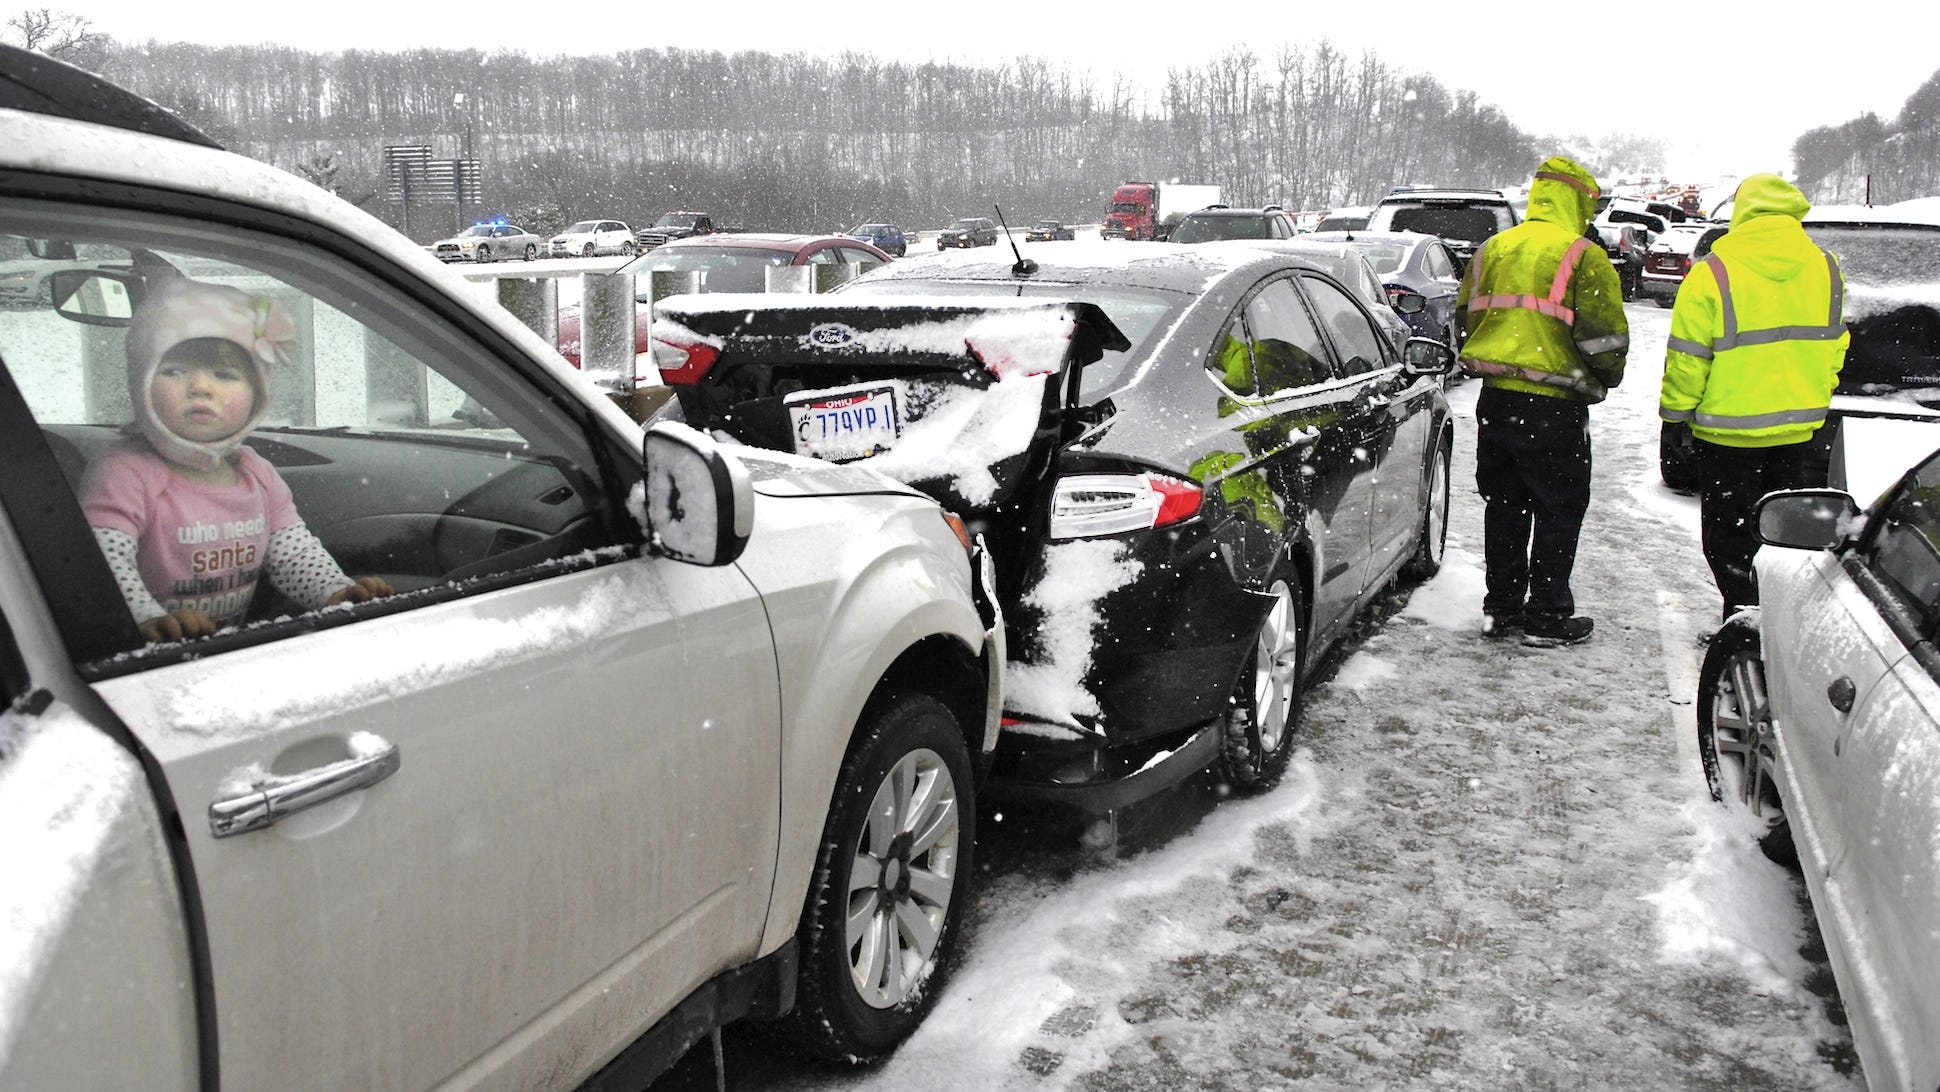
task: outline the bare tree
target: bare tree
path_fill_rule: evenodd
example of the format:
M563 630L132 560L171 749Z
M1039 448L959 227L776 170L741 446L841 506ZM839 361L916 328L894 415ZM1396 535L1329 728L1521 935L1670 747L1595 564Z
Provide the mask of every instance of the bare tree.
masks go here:
M23 47L93 71L100 71L107 58L108 35L93 30L89 20L79 14L42 7L26 9L8 20L6 26L16 36Z

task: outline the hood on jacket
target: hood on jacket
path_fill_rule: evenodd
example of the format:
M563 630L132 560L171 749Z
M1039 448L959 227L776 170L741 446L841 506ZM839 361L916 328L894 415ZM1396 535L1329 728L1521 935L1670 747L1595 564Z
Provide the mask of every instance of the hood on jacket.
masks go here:
M1775 174L1759 173L1744 178L1734 193L1731 220L1732 229L1737 230L1753 219L1782 214L1798 222L1812 206L1801 191Z
M1544 161L1535 173L1531 183L1527 219L1548 222L1575 234L1584 232L1595 213L1600 188L1591 172L1566 156L1553 156Z
M1806 266L1823 267L1825 257L1802 228L1801 218L1812 206L1800 190L1775 174L1763 173L1745 177L1734 194L1730 231L1719 239L1712 250L1734 267L1747 268L1768 280L1785 281L1797 276Z

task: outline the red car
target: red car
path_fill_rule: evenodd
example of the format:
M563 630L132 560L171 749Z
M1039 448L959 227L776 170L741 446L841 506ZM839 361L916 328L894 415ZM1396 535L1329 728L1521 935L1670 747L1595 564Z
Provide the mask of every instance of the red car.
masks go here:
M857 263L866 267L891 261L890 255L867 242L840 235L802 235L767 233L718 234L673 240L643 255L624 268L638 275L663 270L700 273L702 292L765 292L767 269L775 267ZM560 308L558 326L560 352L575 366L580 365L580 312L577 306ZM642 283L636 310L636 352L648 352L649 295Z

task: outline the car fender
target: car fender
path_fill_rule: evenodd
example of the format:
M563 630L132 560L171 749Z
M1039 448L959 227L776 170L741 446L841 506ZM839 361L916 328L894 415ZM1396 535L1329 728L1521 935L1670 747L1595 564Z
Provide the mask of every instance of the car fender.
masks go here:
M984 672L976 692L985 695L1002 667L1001 649L994 661L985 656L987 625L974 606L971 559L931 501L911 496L905 504L885 504L881 494L851 497L761 497L754 542L768 541L737 562L762 591L774 635L782 692L781 814L779 856L768 922L759 951L771 952L795 933L840 766L868 701L898 660L927 640L945 639ZM848 533L830 536L826 519L777 534L774 523L789 523L806 501L825 513L831 505ZM983 749L982 725L965 725L973 755Z

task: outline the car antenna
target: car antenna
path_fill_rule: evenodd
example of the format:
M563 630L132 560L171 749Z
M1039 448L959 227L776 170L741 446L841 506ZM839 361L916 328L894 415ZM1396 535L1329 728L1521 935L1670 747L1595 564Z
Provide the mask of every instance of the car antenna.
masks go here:
M1006 239L1009 243L1017 260L1010 270L1014 276L1028 276L1035 273L1039 268L1037 263L1033 260L1024 258L1019 251L1006 223L1000 207L993 203L993 208L1004 231Z

